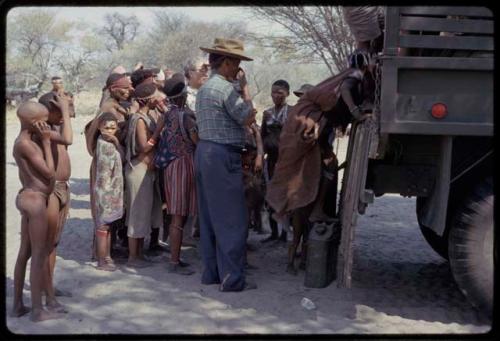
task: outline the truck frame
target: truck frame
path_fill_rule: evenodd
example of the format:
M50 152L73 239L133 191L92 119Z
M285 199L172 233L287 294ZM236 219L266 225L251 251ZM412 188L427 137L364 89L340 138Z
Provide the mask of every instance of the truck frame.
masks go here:
M366 206L379 196L389 192L417 198L417 219L423 235L435 251L448 260L455 280L461 290L475 307L491 316L493 301L493 52L493 15L489 9L482 7L411 6L411 7L386 7L383 53L377 57L375 102L372 118L353 123L346 158L347 164L344 174L339 205L341 236L337 259L337 285L350 288L353 257L352 247L358 214L364 214Z

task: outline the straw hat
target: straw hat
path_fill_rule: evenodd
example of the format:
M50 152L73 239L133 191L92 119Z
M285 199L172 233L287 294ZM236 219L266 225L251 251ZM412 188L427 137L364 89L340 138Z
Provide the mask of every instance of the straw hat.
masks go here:
M213 53L227 56L235 58L246 61L252 61L253 59L244 55L244 49L243 42L239 40L235 39L215 38L213 46L210 48L200 47L201 50L208 53Z
M304 84L297 90L293 91L294 94L298 97L299 97L307 91L314 87L313 85L309 84Z

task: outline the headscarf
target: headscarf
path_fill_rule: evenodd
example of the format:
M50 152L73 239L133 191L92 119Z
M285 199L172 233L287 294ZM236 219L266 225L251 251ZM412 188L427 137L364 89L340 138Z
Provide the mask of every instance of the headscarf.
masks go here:
M112 73L108 79L107 84L107 88L110 92L111 91L118 89L133 89L132 84L128 76L123 75L120 77L114 80L113 79L109 79L112 75L116 75Z

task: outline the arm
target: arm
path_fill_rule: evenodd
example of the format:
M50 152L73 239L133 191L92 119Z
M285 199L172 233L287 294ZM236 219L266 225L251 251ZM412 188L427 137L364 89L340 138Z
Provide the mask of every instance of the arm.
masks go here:
M147 153L154 149L154 145L149 144L147 134L148 130L145 123L142 119L137 120L136 135L135 137L138 148L139 153ZM155 132L156 134L156 129Z
M108 142L113 143L120 155L122 162L125 160L125 152L123 147L120 143L119 139L116 136L103 133L104 134L101 134L102 139Z
M351 114L355 119L359 119L361 116L361 108L355 104L352 95L352 90L357 86L359 81L356 79L351 77L347 77L342 83L340 89L341 96L348 107Z
M254 109L251 101L247 101L243 100L241 96L236 92L232 86L228 89L229 91L224 96L223 104L230 117L234 119L239 125L243 126L250 125L255 119L256 110Z
M257 150L257 155L255 161L255 169L254 167L255 172L259 172L262 171L263 165L263 155L264 157L263 145L261 135L258 127L255 123L251 125L251 128L254 134L256 142Z
M20 144L20 152L21 156L25 158L34 170L39 173L45 178L49 180L55 178L55 167L52 152L50 138L50 129L45 122L39 122L35 124L36 129L37 129L42 141L42 149L45 157L41 156L34 147L27 143Z
M87 150L90 155L90 156L94 156L95 152L96 144L96 137L95 139L98 129L98 127L99 123L97 117L99 116L96 116L93 120L86 125L84 130Z
M57 94L55 100L50 101L57 107L58 107L62 114L63 120L61 132L60 134L52 130L51 136L51 140L59 144L70 145L73 143L73 133L71 123L69 105L69 96L65 95Z
M351 112L354 108L356 106L352 97L351 90L356 86L358 82L356 79L350 78L346 78L342 83L340 89L341 95L345 103L348 107Z

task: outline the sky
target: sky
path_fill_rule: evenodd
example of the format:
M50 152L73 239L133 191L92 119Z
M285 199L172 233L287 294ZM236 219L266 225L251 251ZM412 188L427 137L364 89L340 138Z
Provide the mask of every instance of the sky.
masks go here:
M177 13L182 13L194 19L210 22L221 22L226 20L237 21L246 21L250 30L259 30L261 24L249 18L249 11L243 7L232 7L228 6L224 7L203 7L199 6L195 7L167 7L169 6L161 7L68 7L58 6L48 7L40 6L39 8L49 8L56 11L58 17L71 21L81 19L87 22L99 25L102 24L105 14L114 12L118 12L125 15L136 15L141 23L146 27L150 25L153 12L161 8L170 10ZM20 7L12 9L10 13L14 14L15 12L33 9L33 7Z

